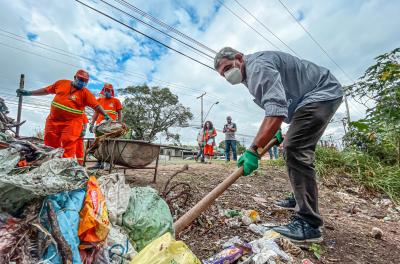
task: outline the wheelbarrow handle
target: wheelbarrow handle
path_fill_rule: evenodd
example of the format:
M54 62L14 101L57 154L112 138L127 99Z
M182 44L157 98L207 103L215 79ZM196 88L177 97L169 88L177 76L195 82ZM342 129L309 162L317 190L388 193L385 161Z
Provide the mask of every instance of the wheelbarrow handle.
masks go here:
M193 207L176 221L174 224L175 233L178 234L182 231L189 225L217 199L220 195L236 181L239 177L243 175L243 165L237 169L222 182L216 186L213 190L204 197ZM273 138L263 149L260 156L262 156L271 148L277 143L277 139Z

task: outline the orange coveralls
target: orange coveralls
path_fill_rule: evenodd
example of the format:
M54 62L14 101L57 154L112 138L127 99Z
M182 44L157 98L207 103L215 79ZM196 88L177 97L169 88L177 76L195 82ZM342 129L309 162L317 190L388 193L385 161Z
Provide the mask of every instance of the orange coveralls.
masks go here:
M119 99L114 97L110 98L101 97L97 99L97 102L102 106L106 113L110 116L112 120L116 120L118 116L118 111L122 110L122 105ZM96 124L99 124L104 118L101 114L97 119Z
M85 151L84 148L84 137L79 137L76 144L76 158L79 164L82 165L83 165ZM84 129L86 124L89 122L87 117L86 114L83 114L82 119L83 119L82 124L82 129Z
M44 143L49 146L56 148L62 147L64 149L64 153L63 157L68 158L74 158L76 155L76 142L80 137L82 130L82 116L86 106L93 108L97 108L98 104L94 96L86 87L80 90L76 90L72 93L72 82L69 80L60 80L45 88L47 92L55 95L51 107L49 116L47 117L44 136Z

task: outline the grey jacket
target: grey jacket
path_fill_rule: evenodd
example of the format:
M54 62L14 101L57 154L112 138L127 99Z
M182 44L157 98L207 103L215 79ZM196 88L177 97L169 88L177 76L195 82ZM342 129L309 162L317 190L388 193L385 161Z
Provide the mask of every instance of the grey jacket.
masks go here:
M243 83L254 97L254 102L265 110L265 116L281 116L285 117L285 122L290 123L292 117L296 110L305 105L314 102L326 101L336 99L343 96L342 86L329 70L306 60L300 59L287 53L274 51L263 51L248 55L245 55L244 59L246 75L246 78Z

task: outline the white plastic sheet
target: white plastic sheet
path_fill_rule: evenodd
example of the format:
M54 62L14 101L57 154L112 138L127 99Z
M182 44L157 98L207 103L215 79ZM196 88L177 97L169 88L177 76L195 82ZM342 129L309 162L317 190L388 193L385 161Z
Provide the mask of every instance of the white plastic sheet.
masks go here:
M103 176L98 179L99 184L106 199L106 202L109 215L109 219L112 224L122 225L122 215L126 210L128 206L130 197L130 187L125 182L125 177L123 174L116 173L112 174Z

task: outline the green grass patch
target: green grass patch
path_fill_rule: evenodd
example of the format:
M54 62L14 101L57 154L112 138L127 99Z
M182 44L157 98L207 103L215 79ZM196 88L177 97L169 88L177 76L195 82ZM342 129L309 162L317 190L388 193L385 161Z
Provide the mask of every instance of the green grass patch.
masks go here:
M340 152L334 149L318 147L316 151L316 161L315 166L318 176L323 179L326 177L330 177L342 173L350 174L355 180L368 188L382 192L388 195L391 199L397 203L400 203L400 168L395 165L388 165L371 156L362 152L350 149Z

